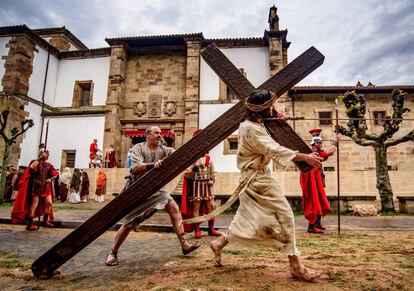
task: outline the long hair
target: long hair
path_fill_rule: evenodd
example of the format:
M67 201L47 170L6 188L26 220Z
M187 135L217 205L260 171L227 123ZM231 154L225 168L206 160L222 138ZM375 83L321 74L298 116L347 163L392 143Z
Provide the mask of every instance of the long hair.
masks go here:
M261 90L255 90L251 92L247 98L246 102L251 104L258 105L262 104L268 101L273 97L271 93L271 91L263 89ZM247 106L246 111L246 119L255 119L259 117L262 118L269 117L269 107L268 107L261 111L257 112L250 110Z

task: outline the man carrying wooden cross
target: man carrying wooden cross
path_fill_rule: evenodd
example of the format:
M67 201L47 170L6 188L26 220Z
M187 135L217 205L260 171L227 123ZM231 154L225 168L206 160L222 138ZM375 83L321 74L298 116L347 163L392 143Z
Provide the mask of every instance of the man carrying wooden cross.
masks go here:
M169 214L173 228L176 233L184 255L188 254L198 248L200 244L190 244L186 241L184 229L179 223L182 219L178 206L173 199L164 188L161 188L141 204L124 218L124 223L116 235L115 240L106 260L106 265L111 266L119 265L117 255L118 250L129 234L132 229L136 230L139 224L150 217L159 209L164 209ZM173 148L161 145L162 136L160 127L151 126L146 129L145 134L146 141L135 145L131 150L131 155L132 163L130 180L126 187L127 187L137 180L147 172L154 168L160 168L163 159L169 156L174 152Z
M247 187L243 194L239 196L240 206L226 234L214 240L209 244L215 255L216 263L221 266L221 254L224 247L230 242L237 242L247 246L273 247L289 257L291 276L302 280L311 281L320 275L316 272L307 268L303 265L299 258L300 253L296 246L294 216L291 208L275 179L271 177L270 170L268 166L271 160L282 167L287 167L291 161L303 161L314 167L321 167L321 158L313 154L304 154L291 150L280 145L271 137L263 123L264 119L273 116L276 97L275 93L267 90L254 90L245 101L246 113L246 120L241 123L239 129L239 146L237 156L237 164L241 172L241 181L249 180ZM277 117L283 119L283 114L277 112Z

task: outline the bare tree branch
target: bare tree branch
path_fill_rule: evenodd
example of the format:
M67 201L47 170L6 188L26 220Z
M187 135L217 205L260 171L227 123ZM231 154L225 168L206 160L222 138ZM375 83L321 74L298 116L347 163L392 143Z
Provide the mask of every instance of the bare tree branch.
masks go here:
M375 141L359 137L357 132L353 130L348 130L342 126L339 126L337 130L339 133L343 135L351 138L356 143L362 146L373 146L375 143Z
M9 110L4 110L1 115L0 118L0 133L3 137L7 123L8 116L9 112Z
M16 129L18 128L13 128L12 133L13 134L10 139L13 144L16 141L17 137L21 135L27 131L28 129L34 125L32 120L30 119L29 119L21 122L21 128L20 132ZM24 126L27 125L26 127Z
M391 118L385 120L383 125L384 131L380 134L379 138L384 141L391 137L398 131L403 120L403 114L410 111L408 108L404 107L404 102L406 93L401 90L393 90L392 94L393 98L393 114Z
M396 145L410 140L414 141L414 130L402 137L393 141L389 141L385 143L385 146L388 147Z

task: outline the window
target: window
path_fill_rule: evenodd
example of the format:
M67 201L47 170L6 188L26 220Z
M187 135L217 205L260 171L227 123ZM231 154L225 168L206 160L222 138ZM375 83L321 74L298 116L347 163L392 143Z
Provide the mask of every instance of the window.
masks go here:
M332 112L328 111L324 112L319 112L319 124L322 126L327 126L332 125Z
M229 149L232 150L237 150L238 148L238 141L236 140L229 140Z
M80 106L90 106L90 98L91 88L91 84L89 83L90 84L85 84L81 85L81 102Z
M232 100L236 100L238 99L237 96L231 88L227 87L227 100L231 101Z
M76 81L75 83L72 107L91 106L92 106L93 84L91 80L89 81Z
M386 112L384 111L375 111L373 112L374 120L374 124L377 125L382 125L386 116Z
M62 153L62 162L61 167L62 169L66 167L73 168L75 167L76 151L77 150L63 150Z
M238 147L238 136L236 135L230 135L224 142L224 149L223 154L226 155L232 155L237 153Z
M220 78L219 83L219 100L223 102L223 103L239 99L238 97L231 88L229 88ZM243 68L239 68L239 71L246 77L247 75Z

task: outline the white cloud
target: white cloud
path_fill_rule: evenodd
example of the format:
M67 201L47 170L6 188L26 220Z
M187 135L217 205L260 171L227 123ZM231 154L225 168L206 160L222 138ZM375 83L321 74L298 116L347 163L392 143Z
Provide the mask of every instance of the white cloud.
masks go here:
M379 85L394 84L414 84L414 26L411 21L414 17L414 4L412 0L318 0L262 1L244 0L240 1L202 0L196 1L174 0L121 0L117 1L103 0L86 1L76 0L36 0L2 0L0 11L0 26L26 24L32 28L65 26L90 48L106 46L105 37L112 37L202 32L206 38L240 37L261 37L267 26L268 9L273 5L277 5L281 29L289 29L288 40L292 42L289 52L289 60L292 60L312 45L319 49L326 57L325 64L300 83L319 85L353 85L359 80L365 84L369 81Z

